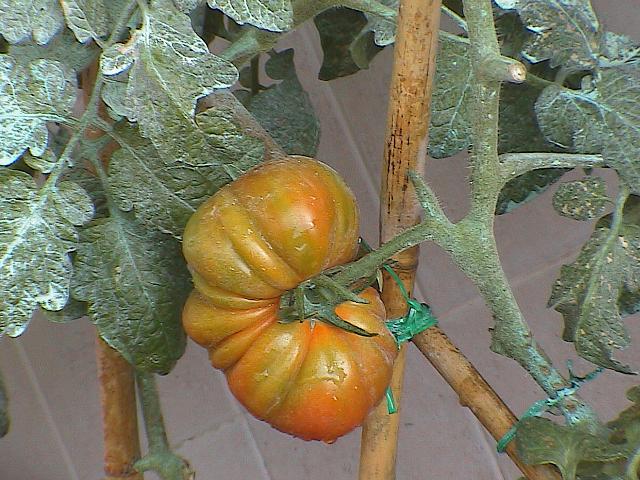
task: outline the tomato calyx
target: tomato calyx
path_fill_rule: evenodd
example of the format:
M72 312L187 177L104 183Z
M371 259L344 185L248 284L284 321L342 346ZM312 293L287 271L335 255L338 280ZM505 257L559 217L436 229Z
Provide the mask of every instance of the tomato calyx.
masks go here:
M337 327L349 332L366 337L376 336L378 334L369 332L339 317L335 312L335 308L340 304L347 301L358 303L369 303L364 299L360 297L356 293L332 280L328 275L320 274L302 283L292 290L283 294L280 301L279 322L284 323L302 322L307 319L317 320Z

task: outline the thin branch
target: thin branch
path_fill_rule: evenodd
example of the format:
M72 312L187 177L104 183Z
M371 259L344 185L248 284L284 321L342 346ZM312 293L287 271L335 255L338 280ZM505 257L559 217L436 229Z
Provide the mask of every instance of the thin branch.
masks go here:
M604 166L604 159L601 155L550 153L540 152L538 153L515 153L503 154L499 156L500 168L501 175L505 183L514 178L533 170L549 168L574 168L579 166L586 168L599 167Z
M134 465L139 472L154 471L164 480L190 480L194 479L194 473L184 459L173 453L170 449L166 433L154 374L149 373L137 372L137 380L144 421L149 447L149 452Z

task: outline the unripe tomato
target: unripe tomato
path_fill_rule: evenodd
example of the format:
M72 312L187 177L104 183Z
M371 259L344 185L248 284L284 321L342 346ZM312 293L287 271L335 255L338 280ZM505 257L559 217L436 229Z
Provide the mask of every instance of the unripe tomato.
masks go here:
M300 283L328 268L350 261L356 253L358 237L358 213L353 195L335 171L315 160L303 157L292 157L263 164L224 187L200 206L190 219L184 232L183 251L192 272L195 288L184 307L183 324L188 335L208 350L212 366L224 370L231 391L252 414L280 430L307 440L315 439L330 442L361 424L368 412L380 401L389 382L397 347L385 324L385 309L376 291L370 287L360 294L369 304L346 302L336 307L336 314L350 323L378 335L373 337L363 337L313 319L286 324L277 322L280 296Z

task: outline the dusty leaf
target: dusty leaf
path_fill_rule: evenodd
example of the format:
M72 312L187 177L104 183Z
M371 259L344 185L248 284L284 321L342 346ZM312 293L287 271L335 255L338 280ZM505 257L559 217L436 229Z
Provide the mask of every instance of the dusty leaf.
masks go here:
M124 211L133 210L137 219L146 225L180 238L186 222L197 206L222 186L262 161L264 153L264 144L240 126L236 118L237 105L231 95L225 96L226 101L218 101L214 107L196 115L196 123L205 143L204 148L185 161L169 158L159 153L151 142L140 135L137 130L123 123L117 126L115 133L121 146L112 156L109 171L111 196Z
M516 435L517 450L520 457L526 464L553 464L558 467L564 480L575 480L578 467L581 462L614 462L625 458L629 453L627 447L610 443L607 438L588 433L574 426L563 426L544 418L532 417L521 420Z
M554 194L552 203L554 208L560 215L577 220L588 220L602 215L608 204L611 203L606 191L606 183L602 177L589 176L580 180L564 183L560 185Z
M0 0L0 34L10 43L17 43L33 39L37 44L43 45L49 42L64 25L63 15L58 0Z
M84 43L92 39L99 40L104 37L109 33L108 26L108 18L107 9L103 0L59 0L68 26L74 33L79 42Z
M0 165L8 165L15 161L28 149L37 157L45 153L49 135L46 126L47 122L63 122L70 113L75 100L76 92L75 77L58 62L46 60L36 60L26 66L19 64L10 55L0 55Z
M435 158L446 158L468 148L471 144L470 131L470 92L472 84L472 74L467 42L454 40L447 36L440 36L440 49L437 56L435 87L432 98L431 109L432 115L429 133L429 155Z
M497 6L506 9L515 9L520 16L523 24L534 34L524 45L522 54L533 63L549 60L551 67L561 66L574 70L587 70L593 68L597 63L599 40L599 24L589 0L496 0Z
M288 153L314 157L317 151L320 132L319 123L308 95L304 90L297 77L293 57L293 48L272 55L265 65L266 72L272 78L281 81L251 97L246 104L247 109L258 121L279 145Z
M636 64L640 63L640 45L629 37L624 35L611 32L604 32L601 39L599 64L603 67L608 67L627 64Z
M212 8L219 9L225 14L230 17L239 24L250 24L263 29L279 32L288 31L293 27L293 9L291 4L291 0L207 0L208 5Z
M640 226L628 215L624 215L622 221L612 224L610 214L599 221L591 237L583 247L576 261L562 267L559 277L554 285L549 302L551 306L563 315L565 326L562 338L574 343L577 353L584 358L598 365L625 373L632 373L631 368L612 358L614 351L626 347L629 342L629 336L623 323L619 299L624 292L633 293L637 296L640 291ZM630 212L637 208L636 202L629 202L628 211Z
M496 205L496 214L500 215L511 212L518 207L534 199L544 192L567 172L569 169L553 168L530 171L509 181L502 189Z
M84 45L79 43L71 31L65 28L60 31L52 40L45 45L39 45L34 42L23 42L9 46L9 53L14 59L18 63L25 66L37 59L45 59L58 62L62 64L70 70L78 72L87 67L90 63L96 59L100 51L98 47L92 43Z
M637 106L640 101L640 68L627 64L617 67L602 69L593 84L582 90L571 90L556 86L549 86L543 91L536 104L537 119L546 138L564 148L581 153L601 153L607 165L616 169L625 183L636 193L640 193L640 164L637 160L640 156L640 112Z
M129 120L138 122L143 135L151 139L154 144L176 142L176 146L171 153L177 158L189 156L192 150L202 147L201 139L187 137L184 130L193 129L196 100L211 93L216 89L231 86L237 80L237 71L233 65L210 53L206 44L193 30L188 16L178 11L170 0L155 0L143 16L142 28L134 32L128 44L118 44L103 52L101 59L101 72L107 76L118 76L127 71L127 86L102 98L107 102L114 98L114 93L124 93L125 97L118 100L118 105L127 105L126 112Z
M363 30L362 34L366 34L367 30L374 32L374 40L376 45L383 47L391 44L395 42L396 26L395 19L393 20L368 13L364 15L368 18L368 23ZM394 10L397 10L399 5L399 0L380 0L380 3Z
M3 293L0 303L0 333L16 336L24 331L35 309L39 306L49 310L61 310L67 302L72 271L69 253L76 248L77 236L76 228L89 220L93 213L93 206L87 194L75 183L63 182L56 186L38 189L33 179L28 174L18 171L6 169L0 171L0 289Z
M167 374L185 350L185 336L180 321L180 311L190 284L178 242L170 237L142 226L135 221L131 215L122 212L109 218L97 220L81 231L80 243L74 259L75 272L72 285L72 293L76 299L87 302L89 316L98 329L100 336L135 366L143 370Z

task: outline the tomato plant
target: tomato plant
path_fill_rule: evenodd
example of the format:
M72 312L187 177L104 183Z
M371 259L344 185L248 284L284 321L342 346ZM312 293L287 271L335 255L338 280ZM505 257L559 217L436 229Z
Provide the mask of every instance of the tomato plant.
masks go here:
M281 430L307 440L332 441L361 424L369 410L380 401L389 382L397 348L393 338L386 328L384 307L374 289L369 288L360 294L368 303L344 302L335 309L341 319L376 335L371 337L361 336L311 318L284 324L277 321L281 294L321 271L353 259L358 243L358 215L354 197L337 173L321 163L304 157L292 157L263 164L224 187L198 208L187 224L184 235L183 250L193 275L195 287L184 308L183 323L188 336L209 350L211 365L225 371L231 391L252 414Z

